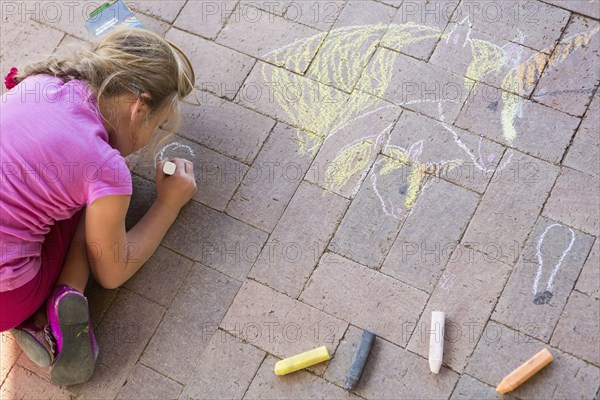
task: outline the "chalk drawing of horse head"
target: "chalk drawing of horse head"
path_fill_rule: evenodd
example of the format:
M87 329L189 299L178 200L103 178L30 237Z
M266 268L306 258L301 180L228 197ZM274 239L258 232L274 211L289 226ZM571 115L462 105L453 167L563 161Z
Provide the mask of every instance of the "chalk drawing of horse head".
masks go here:
M272 51L264 56L269 63L286 68L273 68L266 63L262 70L264 82L278 83L273 88L274 98L296 128L301 153L314 155L326 141L340 139L339 152L326 172L325 186L336 192L348 184L359 185L373 164L377 175L373 184L377 191L377 180L389 179L392 173L401 173L404 178L395 183L402 198L402 207L397 206L399 199L381 197L381 204L386 214L399 219L399 209L410 212L420 192L428 187L430 178L457 167L464 161L472 162L487 173L488 167L482 157L466 147L453 127L445 122L443 100L438 103L438 123L453 135L456 146L465 152L463 158L422 163L419 158L423 143L415 143L409 148L386 146L391 127L372 132L368 125L362 127L363 135L344 143L341 133L344 127L360 118L361 113L367 114L379 109L378 104L388 89L392 78L394 61L398 54L392 51L382 52L380 57L372 57L383 38L396 49L430 40L440 40L438 45L455 47L460 51L470 52L471 61L465 73L465 89L474 90L481 79L490 74L496 74L509 68L501 82L503 90L498 108L501 114L502 134L509 148L518 134L515 125L516 118L523 118L522 109L524 93L534 85L544 69L558 64L574 51L586 46L596 31L578 34L562 40L554 49L538 53L523 62L519 44L524 36L519 33L515 40L503 46L470 37L470 25L468 19L458 25L469 29L460 37L454 30L444 33L437 28L414 23L365 25L344 27L296 41L282 48ZM313 101L313 94L334 93L338 101ZM297 88L303 95L291 103L287 92L291 86ZM373 162L380 152L386 152L392 161ZM355 91L359 80L367 86ZM504 168L510 161L510 155L508 161L496 168ZM310 66L310 75L303 76ZM545 53L554 54L550 60ZM372 68L364 69L370 61ZM362 179L350 179L358 175ZM362 80L367 72L371 75ZM489 160L497 156L491 154Z

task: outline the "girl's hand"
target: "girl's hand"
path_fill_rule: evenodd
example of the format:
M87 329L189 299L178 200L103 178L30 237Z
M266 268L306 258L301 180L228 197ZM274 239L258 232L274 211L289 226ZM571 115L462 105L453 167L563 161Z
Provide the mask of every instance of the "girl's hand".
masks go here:
M197 190L192 162L188 160L175 158L170 161L176 164L176 170L173 176L164 175L163 168L164 163L169 160L162 160L158 163L156 173L157 201L178 211L193 197Z

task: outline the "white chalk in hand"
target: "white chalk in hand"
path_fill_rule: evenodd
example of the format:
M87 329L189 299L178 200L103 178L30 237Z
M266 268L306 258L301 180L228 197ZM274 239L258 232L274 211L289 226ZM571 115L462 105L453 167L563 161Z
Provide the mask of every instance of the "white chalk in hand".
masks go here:
M164 163L163 167L163 171L166 175L170 175L170 176L174 174L176 170L176 164L172 162L168 161Z
M439 373L443 359L444 337L445 313L440 311L432 311L430 336L429 353L429 361L430 371L435 374Z

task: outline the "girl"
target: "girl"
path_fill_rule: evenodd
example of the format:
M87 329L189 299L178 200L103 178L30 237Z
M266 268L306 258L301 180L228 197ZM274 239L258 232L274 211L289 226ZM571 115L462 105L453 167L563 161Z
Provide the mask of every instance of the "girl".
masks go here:
M131 178L124 157L150 143L157 135L158 128L168 121L176 126L179 116L179 103L193 90L195 75L189 60L179 48L158 35L142 29L126 28L110 33L87 49L69 57L56 57L30 65L19 71L13 68L6 79L7 88L11 90L3 95L0 105L1 186L0 195L0 331L12 329L16 340L32 361L41 366L51 366L51 380L58 385L70 385L85 382L92 374L98 350L90 322L87 299L83 294L91 270L95 279L105 288L116 288L130 278L154 252L183 205L196 193L192 162L175 158L176 172L172 177L162 174L162 161L157 167L156 181L157 198L145 216L128 232L125 228L125 218L132 192Z

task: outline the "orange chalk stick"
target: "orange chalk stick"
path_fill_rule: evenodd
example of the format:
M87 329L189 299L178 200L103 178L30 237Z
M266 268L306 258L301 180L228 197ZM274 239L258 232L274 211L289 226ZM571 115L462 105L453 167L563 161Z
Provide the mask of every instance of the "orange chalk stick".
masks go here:
M496 391L503 394L511 391L515 389L548 364L553 360L552 354L545 348L539 352L508 375L502 380L496 389Z

